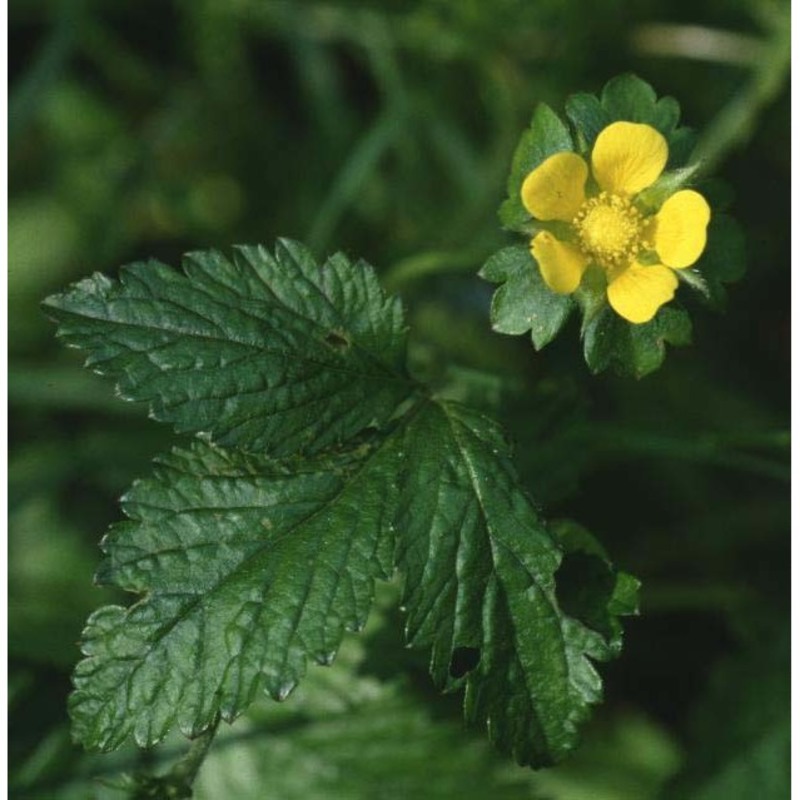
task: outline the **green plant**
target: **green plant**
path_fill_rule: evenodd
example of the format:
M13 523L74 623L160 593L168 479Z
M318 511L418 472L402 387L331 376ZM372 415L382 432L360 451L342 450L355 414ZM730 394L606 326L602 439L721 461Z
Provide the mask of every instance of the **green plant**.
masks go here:
M136 483L122 500L128 521L116 524L106 538L98 581L141 596L131 607L107 606L90 617L70 705L74 733L84 745L108 752L132 736L141 748L156 744L174 727L197 742L167 777L138 777L131 786L143 796L186 795L219 724L242 715L261 689L283 700L305 676L307 660L331 664L346 632L365 626L378 580L402 574L406 639L429 653L431 677L439 690L464 692L464 715L521 764L539 767L558 761L571 751L602 685L593 664L620 654L622 616L636 613L638 581L613 567L601 544L574 522L546 523L518 480L507 436L495 420L449 396L447 383L406 362L407 332L400 303L384 293L372 268L337 253L320 266L304 245L281 239L272 253L261 247L236 248L231 258L213 251L187 255L179 272L155 261L124 267L117 281L96 275L45 302L66 343L87 351L90 368L113 379L122 398L147 403L151 416L195 438L159 459L151 476ZM588 265L575 298L550 288L538 252L521 245L495 253L482 270L483 277L501 283L492 306L492 324L499 333L530 333L538 350L559 334L576 305L583 313L584 358L594 372L609 368L640 377L662 365L665 345L689 342L687 312L660 303L648 320L633 323L608 306L605 276ZM525 179L555 153L588 154L598 133L621 120L657 129L671 143L668 170L635 193L634 204L653 213L700 176L674 101L657 100L649 86L628 75L609 84L600 98L578 94L567 105L571 127L542 105L517 151L501 220L527 236L564 233L526 214L522 189ZM714 212L696 275L678 273L712 302L722 299L722 284L741 276L740 235L732 222Z

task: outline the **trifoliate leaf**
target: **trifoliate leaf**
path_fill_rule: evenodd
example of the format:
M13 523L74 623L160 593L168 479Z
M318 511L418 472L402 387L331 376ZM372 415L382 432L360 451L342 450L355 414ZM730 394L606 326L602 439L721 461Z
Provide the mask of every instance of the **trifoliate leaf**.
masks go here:
M666 351L666 344L677 346L688 345L691 340L691 321L686 311L668 306L661 309L653 320L648 323L633 325L620 317L609 307L605 307L590 320L584 331L584 356L589 367L595 374L610 368L619 374L640 378L656 370L662 364Z
M181 272L154 261L124 267L117 281L98 274L45 301L46 310L60 323L59 334L69 344L89 351L87 366L116 380L119 393L128 400L148 401L154 418L172 423L179 432L210 432L216 442L281 455L300 451L315 452L346 439L370 425L384 423L413 388L404 372L405 332L400 302L385 296L372 269L361 261L354 265L340 253L319 267L308 250L296 242L280 241L273 255L261 247L237 247L231 260L214 251L187 255Z
M534 113L530 127L523 134L514 155L507 186L508 196L501 206L499 212L500 221L505 229L527 232L530 224L530 215L522 205L520 194L522 184L528 174L547 158L555 153L573 150L573 142L567 127L557 115L545 104L539 104Z
M71 708L76 736L90 748L113 749L132 733L139 745L153 745L175 726L191 737L211 725L218 712L228 721L242 713L262 686L275 698L283 699L304 674L307 657L329 664L346 630L364 626L376 578L388 578L395 564L406 576L407 633L410 645L432 649L431 674L442 689L466 688L467 719L489 727L490 738L522 764L545 765L562 758L575 744L579 725L600 697L601 681L589 659L608 659L618 651L618 630L606 625L608 609L596 611L610 637L565 614L557 602L555 580L562 553L517 484L500 430L486 418L453 404L425 401L408 412L385 439L333 456L278 461L198 442L161 460L153 477L137 483L123 501L130 521L114 526L103 544L107 557L98 579L145 596L128 609L108 606L91 616L82 646L87 657L77 667ZM593 595L604 608L614 602L615 593Z
M562 552L517 484L504 438L494 423L459 406L416 395L416 403L401 411L416 387L405 375L401 306L383 295L371 270L336 255L320 269L301 246L284 241L273 257L260 248L240 248L232 261L212 252L188 257L181 273L155 262L126 268L118 282L98 276L47 302L67 341L90 351L90 365L115 377L125 397L150 401L153 415L186 430L212 433L163 458L150 478L136 483L122 501L129 520L113 527L102 545L106 555L97 580L141 595L133 606L100 608L88 621L70 705L76 737L91 749L112 750L130 735L142 746L153 745L175 727L190 737L241 714L261 688L281 700L304 675L308 658L330 664L346 631L364 626L377 578L388 578L397 566L405 575L409 643L431 648L433 678L444 690L466 686L466 717L489 728L490 738L524 765L556 762L576 744L577 727L600 696L600 680L589 659L607 659L618 651L619 629L614 615L630 613L630 596L604 590L612 568L588 588L598 608L579 609L588 623L572 618L561 608L554 583ZM556 312L533 333L542 344L561 323ZM391 428L364 432L392 418ZM506 274L498 261L490 275Z
M580 722L587 717L589 706L600 699L601 682L589 658L603 660L613 656L615 648L601 633L564 614L557 602L555 576L562 554L520 488L508 459L508 446L498 428L488 419L457 405L430 405L420 412L406 431L403 447L409 462L401 486L398 566L406 575L407 634L411 645L431 647L431 672L437 685L449 689L466 685L465 710L468 720L488 727L490 738L522 764L541 766L556 762L575 746Z
M520 245L506 248L494 254L486 263L479 274L484 279L502 284L494 294L491 307L491 322L494 330L501 333L516 335L530 331L535 350L539 350L553 340L566 322L575 305L570 295L560 295L551 291L543 282L538 265L527 247Z
M161 459L153 476L136 484L122 502L130 520L113 527L102 544L107 556L97 579L146 596L128 609L107 606L93 614L84 633L83 649L87 657L76 669L70 707L76 735L87 747L114 749L132 732L139 746L152 746L176 724L185 735L194 736L210 725L218 713L230 721L248 706L261 685L275 698L284 698L303 675L307 656L329 664L346 629L358 629L365 623L371 602L374 578L391 574L393 541L390 533L393 468L385 457L396 458L388 440L367 454L360 449L335 457L284 463L199 443Z

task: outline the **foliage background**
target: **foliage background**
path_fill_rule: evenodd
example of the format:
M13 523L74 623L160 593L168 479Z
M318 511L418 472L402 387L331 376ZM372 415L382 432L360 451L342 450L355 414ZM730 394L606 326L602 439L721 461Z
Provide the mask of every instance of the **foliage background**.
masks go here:
M10 485L9 521L10 779L14 798L133 797L115 778L121 772L164 769L184 745L176 739L148 754L129 749L109 757L86 756L70 744L65 704L78 636L88 611L113 598L90 584L102 531L119 516L116 498L169 443L169 433L112 396L109 386L79 368L80 358L58 346L38 305L43 296L94 270L112 273L123 263L152 256L173 264L187 250L288 236L308 242L320 257L338 248L371 261L409 308L415 364L454 394L494 409L515 437L519 470L548 517L572 516L595 532L620 566L643 579L642 617L627 624L627 647L620 661L605 669L608 696L574 758L556 769L531 774L498 758L479 734L462 729L457 699L434 696L422 662L401 647L401 618L391 608L397 587L386 587L367 635L351 639L334 667L312 669L306 684L281 707L266 701L219 738L197 782L198 798L494 797L607 800L779 798L788 797L788 513L789 247L788 3L748 0L695 0L691 3L554 0L375 0L371 2L12 0L10 7L9 201ZM599 89L610 76L629 69L680 101L687 123L706 133L707 153L735 194L732 210L747 233L749 271L721 317L694 306L695 345L671 352L662 370L640 382L586 374L575 330L536 355L527 340L488 331L489 286L474 276L488 254L507 242L495 218L514 145L538 100L560 109L568 92Z

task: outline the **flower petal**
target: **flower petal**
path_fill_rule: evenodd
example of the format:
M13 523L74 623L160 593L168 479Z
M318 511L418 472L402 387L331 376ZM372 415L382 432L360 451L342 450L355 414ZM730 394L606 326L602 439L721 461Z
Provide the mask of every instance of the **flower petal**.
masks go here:
M655 216L653 238L655 248L662 262L671 268L685 268L695 263L705 249L707 236L706 231L711 215L708 203L698 192L691 190L681 190L669 197Z
M561 294L568 294L574 292L579 286L589 260L577 247L559 240L548 232L539 232L531 242L531 252L538 263L543 280L552 291Z
M526 177L521 189L521 198L524 206L534 218L545 221L558 220L569 222L574 218L585 200L584 188L588 175L588 167L584 159L572 152L560 152L549 157Z
M608 284L607 295L612 308L625 319L633 323L643 323L651 320L661 306L672 299L679 282L672 270L661 264L645 266L635 262Z
M596 140L591 157L594 176L601 189L614 194L632 195L651 185L662 173L668 159L668 145L663 135L649 125L622 121L613 123L602 130Z

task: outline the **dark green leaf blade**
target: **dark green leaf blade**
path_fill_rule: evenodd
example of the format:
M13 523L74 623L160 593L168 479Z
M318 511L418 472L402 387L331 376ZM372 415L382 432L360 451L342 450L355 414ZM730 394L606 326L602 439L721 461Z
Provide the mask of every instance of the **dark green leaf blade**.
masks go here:
M705 282L708 304L718 310L724 308L727 298L726 284L741 280L746 270L746 262L744 236L740 226L733 218L725 214L713 215L708 230L708 242L702 257L691 269L699 274Z
M610 307L606 306L593 317L584 330L584 354L587 365L595 374L612 367L620 375L641 378L658 369L665 357L666 345L680 346L689 344L691 337L691 320L684 310L669 306L663 307L651 321L643 324L631 324L615 313Z
M571 296L556 294L544 284L537 264L527 247L519 245L506 248L494 254L486 263L479 274L486 280L503 283L493 295L491 309L491 322L494 330L501 333L516 335L530 331L535 349L539 350L554 339L566 322L575 305Z
M408 576L404 602L408 612L407 633L411 645L432 648L431 671L437 685L450 690L466 685L465 711L469 721L488 726L490 739L521 763L540 767L558 761L575 746L578 726L601 695L601 680L588 658L603 660L615 655L616 645L560 610L555 593L555 575L561 560L561 552L519 487L508 457L508 447L496 425L480 415L453 404L429 404L406 429L403 448L409 463L401 487L398 566ZM453 668L460 654L473 653L473 666L463 675Z
M385 296L372 269L363 262L353 266L343 255L335 255L321 268L303 245L282 239L273 254L261 247L238 247L232 260L215 251L188 255L180 272L153 261L123 268L118 282L98 274L45 301L46 311L60 323L59 334L69 344L89 351L88 366L115 379L119 393L126 399L149 402L153 417L173 424L181 432L209 432L218 443L281 455L302 451L315 452L345 440L372 424L383 424L414 388L404 372L405 332L400 302Z
M677 126L680 116L680 108L676 100L671 97L658 98L654 89L646 82L631 73L613 77L604 87L601 94L601 102L612 121L624 120L651 125L668 138Z
M621 120L647 124L659 130L667 139L669 146L668 168L673 169L681 167L687 163L696 138L691 129L679 127L680 107L673 97L658 98L652 87L647 83L633 74L623 74L612 79L604 86L600 97L587 93L578 93L570 96L565 103L566 114L573 126L580 149L585 154L590 153L598 134L608 125Z
M527 175L547 158L555 153L573 150L573 143L569 130L562 120L546 104L539 104L534 113L530 126L523 134L514 155L507 185L508 196L500 208L499 215L503 228L525 232L530 220L530 216L523 206L520 195L521 187Z
M124 501L129 520L112 528L103 545L108 555L98 579L130 591L145 593L145 597L129 608L105 607L91 616L83 640L86 657L76 668L70 706L75 735L87 748L113 750L132 732L139 746L152 746L176 724L185 735L195 736L210 725L218 714L231 721L249 705L261 685L275 698L283 699L304 674L307 657L329 664L346 629L358 629L365 623L377 577L387 578L392 568L391 500L395 453L387 450L391 438L372 450L365 446L341 456L288 463L219 449L201 442L162 458L153 476L134 485Z
M609 111L594 94L586 93L577 93L568 97L565 106L566 114L573 126L582 152L586 155L590 152L599 133L613 121Z

